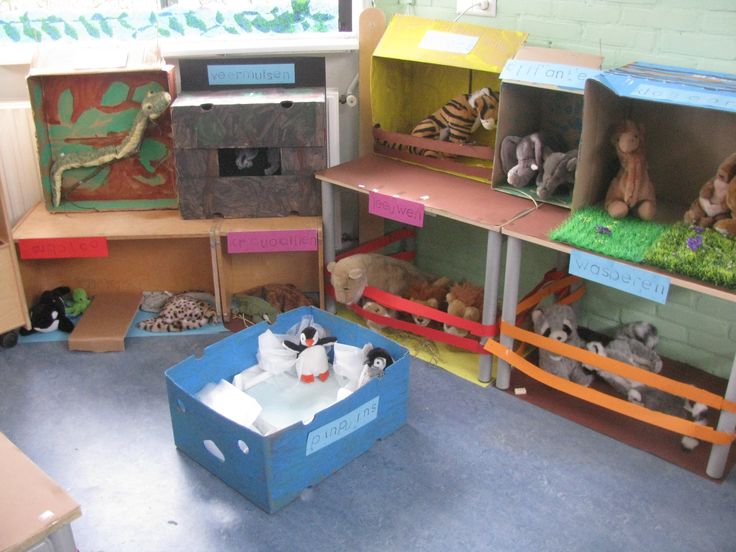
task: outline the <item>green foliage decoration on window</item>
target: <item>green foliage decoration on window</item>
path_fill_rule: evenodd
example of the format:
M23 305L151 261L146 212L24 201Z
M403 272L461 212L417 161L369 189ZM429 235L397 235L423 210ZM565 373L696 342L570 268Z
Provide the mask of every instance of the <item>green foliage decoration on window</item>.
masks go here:
M338 32L338 2L326 0L281 0L253 2L246 11L231 7L187 9L172 7L154 11L129 11L108 12L97 10L82 14L78 13L55 14L39 11L21 11L0 12L0 44L30 44L48 41L129 40L165 38L213 38L255 33L266 34L293 34Z

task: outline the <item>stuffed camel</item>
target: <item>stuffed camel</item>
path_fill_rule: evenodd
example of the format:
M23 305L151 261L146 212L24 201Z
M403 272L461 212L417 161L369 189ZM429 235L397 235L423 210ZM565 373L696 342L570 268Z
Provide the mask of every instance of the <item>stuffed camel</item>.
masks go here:
M654 186L649 177L644 148L644 127L630 120L624 120L617 124L611 137L611 141L616 150L620 165L619 171L610 183L605 200L605 208L609 215L617 219L626 217L631 211L643 220L653 220L656 210L656 200Z

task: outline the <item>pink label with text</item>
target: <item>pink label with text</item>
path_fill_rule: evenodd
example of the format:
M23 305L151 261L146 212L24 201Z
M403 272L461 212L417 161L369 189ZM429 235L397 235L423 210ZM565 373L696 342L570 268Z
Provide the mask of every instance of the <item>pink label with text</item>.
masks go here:
M372 192L369 195L369 213L385 218L419 227L423 227L424 211L424 205L420 203L383 194Z
M227 236L227 247L228 253L288 252L299 251L318 251L318 237L317 230L308 229L305 230L261 231L229 232Z

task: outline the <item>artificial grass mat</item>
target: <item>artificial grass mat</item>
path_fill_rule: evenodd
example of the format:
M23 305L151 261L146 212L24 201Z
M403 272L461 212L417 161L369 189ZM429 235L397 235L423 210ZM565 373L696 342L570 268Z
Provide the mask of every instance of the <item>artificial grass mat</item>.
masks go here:
M736 239L726 237L711 228L705 229L680 222L669 225L645 221L635 218L614 219L599 207L585 207L574 212L559 226L549 233L550 239L615 258L657 267L671 273L693 278L703 282L730 289L736 289Z
M564 242L577 247L615 258L636 262L641 262L650 247L668 227L666 225L645 221L631 217L620 219L614 219L606 212L600 209L592 207L585 207L573 212L561 225L550 232L550 238L556 241Z
M724 236L712 229L705 229L688 225L681 221L669 227L649 249L644 258L644 263L675 273L690 277L719 286L736 290L736 240Z

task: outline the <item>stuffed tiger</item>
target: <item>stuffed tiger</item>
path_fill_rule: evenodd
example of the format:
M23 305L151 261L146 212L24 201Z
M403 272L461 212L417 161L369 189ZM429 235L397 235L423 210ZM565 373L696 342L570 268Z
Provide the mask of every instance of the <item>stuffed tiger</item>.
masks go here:
M421 138L448 141L458 144L464 144L469 142L471 135L481 125L487 130L492 130L495 126L498 113L498 95L487 88L483 88L471 94L465 94L455 97L436 111L418 123L411 132L412 136ZM413 154L435 157L441 157L438 152L409 146L408 150ZM404 149L400 144L383 142L383 145L395 149Z
M166 300L161 309L158 316L138 322L138 327L143 330L151 332L175 332L202 327L209 323L217 321L217 314L215 308L205 301L194 298L184 293L175 295Z

